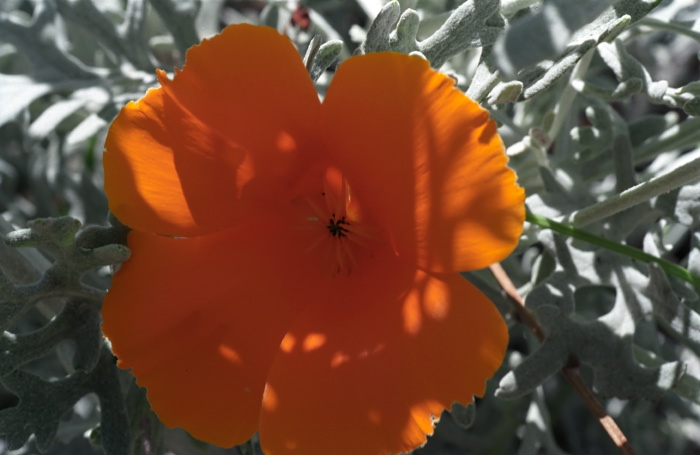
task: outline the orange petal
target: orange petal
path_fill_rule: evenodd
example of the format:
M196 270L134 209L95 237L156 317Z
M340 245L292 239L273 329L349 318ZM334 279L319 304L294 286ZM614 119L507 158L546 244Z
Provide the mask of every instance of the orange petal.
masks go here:
M347 177L355 196L367 209L378 220L397 254L427 270L454 271L482 268L507 256L516 246L524 220L524 191L516 185L516 175L506 166L507 159L494 122L488 118L488 113L455 88L451 79L435 71L422 59L394 53L374 53L348 59L339 67L322 106L322 125L328 150Z
M316 125L319 109L317 94L297 51L288 38L269 28L246 25L235 25L188 51L184 69L171 81L161 71L158 78L163 87L151 90L138 102L129 103L113 122L106 141L104 158L105 186L111 210L120 220L134 229L166 235L187 236L207 234L231 227L247 215L250 206L286 197L286 190L314 152L313 130Z
M486 380L494 373L502 361L508 338L506 326L497 310L487 298L456 273L430 275L402 262L388 250L376 256L366 275L339 280L326 301L317 301L307 307L286 335L271 369L264 397L259 433L263 451L268 455L295 454L371 455L408 452L424 443L433 430L433 421L455 401L470 403L473 395L483 395Z
M310 240L301 237L307 233L280 227L273 218L266 223L197 238L175 239L133 231L129 234L128 243L133 255L116 274L103 306L103 331L110 340L121 367L132 368L138 383L148 389L148 399L161 420L169 427L182 426L195 437L225 447L246 442L257 429L261 400L269 366L292 319L306 301L302 295L313 286L310 274L295 273L308 270L304 249Z

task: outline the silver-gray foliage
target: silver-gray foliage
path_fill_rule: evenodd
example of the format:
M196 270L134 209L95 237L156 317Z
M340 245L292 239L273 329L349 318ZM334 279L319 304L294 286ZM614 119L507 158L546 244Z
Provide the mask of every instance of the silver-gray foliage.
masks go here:
M218 0L7 0L0 2L0 272L0 383L0 433L9 449L21 448L31 436L39 450L49 450L55 438L68 443L86 433L110 454L162 453L175 439L149 410L143 392L117 367L99 328L99 306L109 281L109 267L128 258L124 228L114 220L108 227L101 158L107 127L122 106L156 84L154 69L181 67L186 49L227 23L248 19L285 30L302 51L308 46L307 67L320 92L326 89L334 63L352 53L390 51L420 55L456 78L458 87L492 111L533 213L568 222L609 240L631 245L700 274L700 183L694 165L700 158L700 82L697 77L700 7L692 0L478 0L455 1L307 0L311 29L291 26L292 12L284 2L271 2L255 14ZM486 271L471 272L466 276L497 304L510 324L511 344L505 363L489 386L485 399L467 407L456 405L444 415L434 437L419 453L429 455L457 449L458 453L589 453L594 449L613 454L611 442L558 372L572 361L580 362L583 375L640 454L686 454L700 448L700 301L696 287L647 264L527 223L519 248L503 264L548 337L541 344L516 317L496 280ZM73 410L82 401L93 411L87 418ZM661 195L653 189L659 177L669 184ZM178 445L182 453L200 453L196 445ZM639 198L629 205L623 195L632 189ZM362 17L363 11L378 11L377 17Z
M122 262L129 257L123 226L116 228L92 226L80 230L81 222L69 217L33 220L27 229L13 231L4 236L4 244L11 248L32 247L45 251L55 259L46 270L36 270L31 261L19 254L2 262L4 271L12 260L25 274L15 276L21 283L15 283L4 273L0 272L0 327L4 331L0 343L0 377L3 384L20 398L18 406L0 410L0 432L6 436L9 449L19 449L34 434L39 450L46 451L52 446L62 416L73 409L74 404L86 394L95 393L100 401L103 445L110 454L127 455L130 447L130 429L114 358L101 336L99 313L104 292L83 282L84 274L96 268ZM66 340L71 340L75 354L64 366L66 374L58 380L49 381L23 369L29 362L47 356ZM55 303L46 310L54 314L42 328L25 333L15 333L13 327L22 330L18 320L37 305ZM40 276L36 282L32 276Z

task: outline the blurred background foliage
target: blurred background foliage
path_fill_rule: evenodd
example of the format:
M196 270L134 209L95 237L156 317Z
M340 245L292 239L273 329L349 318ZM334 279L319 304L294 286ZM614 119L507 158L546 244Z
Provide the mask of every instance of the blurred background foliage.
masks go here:
M209 447L160 424L127 371L119 371L99 330L99 309L113 266L128 258L124 228L108 217L101 161L106 129L121 107L155 85L154 68L180 68L186 48L234 23L267 24L290 36L302 54L318 51L308 66L321 94L325 92L337 62L355 53L387 50L422 53L435 67L454 76L460 88L491 111L499 125L531 211L672 262L700 276L700 98L700 6L696 0L406 0L400 3L372 0L241 1L235 0L3 0L0 4L0 214L0 332L0 453L107 454L253 454L257 441L230 450ZM495 301L511 326L511 344L505 363L475 407L456 406L442 417L434 436L417 454L603 454L619 452L580 398L558 372L575 358L585 379L640 454L700 454L700 304L697 287L654 266L528 222L518 250L502 264L548 337L541 343L523 323L490 271L478 271L465 275ZM320 35L320 48L310 42Z

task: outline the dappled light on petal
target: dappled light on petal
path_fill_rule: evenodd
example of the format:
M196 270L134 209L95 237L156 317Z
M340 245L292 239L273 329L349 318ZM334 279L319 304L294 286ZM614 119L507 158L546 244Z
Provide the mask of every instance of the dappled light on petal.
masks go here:
M163 87L150 90L143 99L128 104L112 124L105 145L105 189L109 197L110 210L124 223L133 228L162 235L191 236L216 232L239 224L263 203L280 200L318 147L311 133L317 122L319 102L298 53L287 37L265 27L240 26L228 29L215 39L207 40L188 51L186 67L171 82L163 72L159 72L159 80ZM250 46L251 42L261 43L267 49L263 53Z
M290 266L305 269L303 249L305 231L290 232L272 224L258 226L248 226L215 235L190 239L172 239L134 231L128 236L133 255L116 276L103 306L103 329L123 367L132 369L140 385L148 388L148 398L159 417L166 425L184 427L197 438L223 446L243 443L256 431L262 394L270 363L292 319L305 301L289 297L307 291L313 283L287 270Z
M452 79L431 69L427 61L399 54L379 53L352 58L340 66L323 104L322 129L327 142L334 145L328 150L349 178L358 177L354 191L358 198L373 200L371 210L389 236L397 254L427 270L454 271L482 268L500 260L512 251L517 243L524 219L524 191L515 184L516 175L506 166L507 159L494 122L488 118L488 113L453 87Z
M161 90L150 90L144 98L125 107L112 125L106 144L107 152L104 156L105 174L105 189L109 195L110 209L124 223L142 231L162 234L183 236L225 229L240 223L242 205L236 198L239 189L250 180L249 174L244 171L248 165L245 151L237 145L179 107ZM213 194L227 194L223 201L211 198Z
M480 292L456 274L430 275L398 260L388 250L376 257L369 275L359 278L350 278L337 286L331 300L313 302L292 325L286 339L323 339L324 343L314 343L314 349L307 349L306 343L282 346L274 362L270 373L261 416L260 435L263 449L267 455L294 453L313 455L328 453L353 455L407 452L425 442L426 436L432 433L434 420L455 401L470 403L473 395L483 395L486 381L500 365L508 339L506 326L497 310Z

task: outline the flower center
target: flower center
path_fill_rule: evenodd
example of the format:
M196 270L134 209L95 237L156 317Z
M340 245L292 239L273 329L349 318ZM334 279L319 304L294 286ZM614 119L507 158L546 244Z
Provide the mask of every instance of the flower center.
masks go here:
M328 267L332 275L348 275L367 257L371 257L371 245L378 237L374 229L363 222L357 202L352 199L350 188L344 177L334 169L330 169L325 175L323 189L319 196L305 199L313 214L305 219L319 234L306 251L318 249L324 250L324 267Z
M351 224L346 221L346 217L344 216L336 220L336 216L335 213L332 213L327 226L326 227L333 237L347 237L348 229L343 226Z

